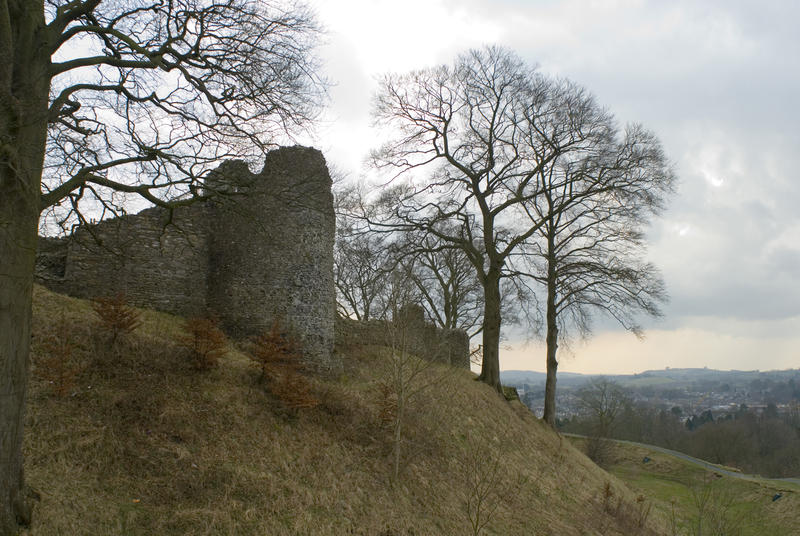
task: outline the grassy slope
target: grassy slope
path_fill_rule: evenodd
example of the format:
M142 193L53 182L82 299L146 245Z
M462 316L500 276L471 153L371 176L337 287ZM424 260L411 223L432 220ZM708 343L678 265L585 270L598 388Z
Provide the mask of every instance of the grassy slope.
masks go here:
M378 415L383 350L350 348L345 354L345 368L336 378L314 379L320 407L287 415L257 381L258 375L244 355L233 350L216 370L204 374L192 370L175 342L182 321L168 315L144 311L142 328L116 351L108 351L92 333L93 314L87 303L36 288L34 310L34 360L44 352L42 341L60 320L68 322L78 349L76 356L84 368L68 397L55 397L49 384L34 374L31 381L27 419L26 463L29 483L42 495L29 534L268 534L460 535L472 533L464 504L473 487L466 476L491 467L492 460L500 460L497 481L487 505L498 505L484 533L502 535L656 534L652 527L635 528L639 505L624 484L595 466L572 446L538 422L519 402L507 403L465 371L430 370L444 379L420 395L409 423L401 479L392 483L391 443ZM472 457L474 451L489 452L488 456Z
M705 490L708 494L704 518L708 524L716 517L722 517L730 525L725 534L737 534L743 536L795 536L800 534L800 485L772 480L741 480L718 474L670 455L633 445L613 443L607 470L625 482L633 489L645 494L653 502L654 510L653 515L665 520L673 533L671 519L675 519L675 534L693 534L698 520L698 508ZM582 447L583 440L571 438L577 447ZM717 534L707 525L703 534ZM771 499L779 492L783 495L776 502ZM648 463L643 463L644 456L652 460Z

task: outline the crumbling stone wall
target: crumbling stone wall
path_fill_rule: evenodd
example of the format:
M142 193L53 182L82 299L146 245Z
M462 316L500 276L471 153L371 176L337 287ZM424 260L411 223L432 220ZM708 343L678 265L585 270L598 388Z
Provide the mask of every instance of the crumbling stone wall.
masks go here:
M424 310L420 307L414 305L405 307L394 321L374 320L364 322L342 317L336 318L336 341L340 344L356 344L386 346L393 346L426 359L466 369L470 369L469 350L469 336L464 330L447 330L441 329L425 321Z
M269 329L274 321L300 337L307 354L316 356L331 355L334 334L335 296L333 277L333 248L335 225L331 179L321 152L294 147L269 152L261 174L253 175L241 163L231 162L221 168L213 179L222 183L214 186L244 194L245 203L209 203L207 221L214 227L209 234L208 298L228 331L242 336L256 334Z
M220 167L211 178L214 187L232 194L217 202L200 203L176 209L171 213L159 207L82 228L65 239L41 239L37 264L38 281L56 291L87 299L124 292L132 304L182 315L218 315L227 331L243 337L269 329L275 320L302 341L306 357L320 367L330 367L334 337L335 301L333 277L333 247L335 226L331 180L321 152L300 146L270 151L261 172L253 175L242 162L229 162Z
M132 305L157 309L179 315L199 315L207 313L206 293L201 289L205 285L208 251L205 234L205 207L198 205L175 211L170 225L168 212L160 208L147 209L139 213L101 222L90 227L80 227L67 239L45 239L40 241L37 259L37 273L40 283L56 291L79 297L88 298L125 294ZM56 264L61 274L53 269Z
M335 227L331 181L322 153L313 149L293 146L269 152L261 172L253 175L242 161L225 162L209 178L208 187L224 193L217 201L193 204L170 211L158 207L78 229L71 236L62 239L40 238L37 266L37 281L53 290L86 299L124 293L131 304L185 316L214 315L220 319L226 331L240 338L264 332L276 322L301 340L306 358L321 369L331 367L334 340L388 346L401 344L407 351L425 358L469 369L469 337L461 330L441 330L425 322L423 309L408 306L394 322L377 321L362 323L336 316L333 274L333 247Z

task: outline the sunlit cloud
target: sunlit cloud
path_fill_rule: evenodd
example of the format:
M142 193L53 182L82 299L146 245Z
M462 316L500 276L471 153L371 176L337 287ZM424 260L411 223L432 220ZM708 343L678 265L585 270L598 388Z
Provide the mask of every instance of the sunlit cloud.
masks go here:
M491 42L511 47L546 74L567 77L587 87L622 123L639 121L659 135L680 179L678 192L661 218L653 222L648 258L661 267L671 298L662 324L650 323L644 343L601 322L602 329L571 357L564 351L564 371L635 370L668 366L706 365L721 368L777 368L800 365L797 318L800 314L800 192L800 129L800 108L792 104L800 90L800 72L794 67L800 48L795 22L800 14L800 4L778 2L617 0L612 2L495 0L373 1L318 0L315 5L328 31L328 44L322 51L329 75L337 84L332 90L332 106L315 142L336 165L355 176L370 172L360 167L376 136L368 121L376 77L387 71L401 72L452 61L458 52ZM524 368L522 354L515 350L502 353L501 368Z

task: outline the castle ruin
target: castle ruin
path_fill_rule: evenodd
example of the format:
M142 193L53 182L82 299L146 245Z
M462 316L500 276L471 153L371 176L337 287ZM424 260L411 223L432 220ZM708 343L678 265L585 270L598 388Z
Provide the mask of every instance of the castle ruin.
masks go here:
M242 161L225 162L210 177L214 187L225 192L218 201L207 201L169 210L158 207L80 228L66 239L41 239L37 265L38 281L52 290L85 299L123 293L131 304L185 316L217 316L226 332L236 336L250 336L269 330L275 320L301 340L307 359L320 366L329 365L334 342L335 301L332 260L335 228L331 179L322 153L312 148L292 147L274 150L267 154L262 172L253 175Z
M323 155L316 149L295 146L269 152L261 172L253 175L242 161L228 161L208 176L207 187L222 193L213 199L168 210L160 206L79 228L66 238L41 238L37 260L37 281L52 290L81 298L92 298L124 294L131 305L159 310L182 316L213 316L219 319L224 330L235 337L245 337L269 331L274 321L301 341L306 359L321 370L333 367L333 348L337 329L333 264L335 225L331 179ZM418 328L420 356L435 346L436 354L425 357L468 367L468 337L450 333L440 334L448 349L431 343L437 329L422 322ZM380 344L377 326L360 326L341 318L338 323L339 340L350 335Z

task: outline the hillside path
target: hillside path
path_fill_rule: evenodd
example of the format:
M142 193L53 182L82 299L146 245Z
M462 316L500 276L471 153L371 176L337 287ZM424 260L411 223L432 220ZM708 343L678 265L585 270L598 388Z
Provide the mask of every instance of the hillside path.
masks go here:
M800 478L769 478L756 475L752 475L730 470L720 466L688 455L684 453L653 445L646 444L625 440L611 439L609 441L636 446L674 456L717 473L739 479L753 481L765 481L788 482L800 485ZM588 437L579 434L565 433L561 434L565 436L584 438Z

